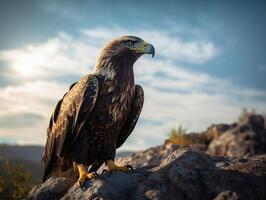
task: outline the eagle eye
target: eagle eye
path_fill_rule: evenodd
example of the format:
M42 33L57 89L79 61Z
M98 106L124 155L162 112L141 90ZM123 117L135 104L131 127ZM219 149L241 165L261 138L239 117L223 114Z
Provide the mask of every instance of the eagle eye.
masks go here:
M127 44L130 46L132 46L137 42L129 40L128 42L127 40Z

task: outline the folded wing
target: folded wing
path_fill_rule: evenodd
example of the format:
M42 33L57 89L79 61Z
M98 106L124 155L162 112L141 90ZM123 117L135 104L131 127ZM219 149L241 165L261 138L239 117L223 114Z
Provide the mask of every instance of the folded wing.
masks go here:
M51 117L50 120L49 126L47 130L47 138L43 160L45 165L44 170L43 181L45 181L52 170L56 159L64 155L69 149L79 134L82 128L90 114L95 104L97 98L98 92L98 81L96 77L92 75L87 75L78 82L72 85L71 85L70 89L64 96L57 104Z
M135 88L135 92L134 99L131 106L131 110L128 118L120 133L118 138L117 139L117 143L116 148L119 148L125 141L131 133L133 130L137 122L143 106L144 98L144 92L141 86L140 85L136 85Z

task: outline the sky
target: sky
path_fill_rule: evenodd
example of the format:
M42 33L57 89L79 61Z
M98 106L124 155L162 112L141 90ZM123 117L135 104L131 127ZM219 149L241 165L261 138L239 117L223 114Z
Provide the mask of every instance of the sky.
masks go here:
M170 130L181 125L189 132L201 132L213 123L230 123L236 120L243 108L254 109L259 113L266 113L266 19L266 3L262 1L162 1L155 0L143 1L129 1L125 0L109 1L98 0L92 1L65 1L52 0L48 1L34 0L0 0L0 142L24 145L32 144L44 145L46 140L46 132L50 116L56 103L68 89L71 84L87 74L93 71L96 58L101 48L111 39L124 35L135 35L154 45L156 52L155 57L144 55L136 62L134 69L136 83L143 85L145 96L145 101L143 110L136 128L121 149L126 150L140 150L163 143Z

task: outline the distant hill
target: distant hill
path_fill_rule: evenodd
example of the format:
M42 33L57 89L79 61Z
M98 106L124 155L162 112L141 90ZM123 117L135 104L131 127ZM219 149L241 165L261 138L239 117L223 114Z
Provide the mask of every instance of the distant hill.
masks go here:
M23 160L33 162L41 162L42 155L44 150L44 147L42 146L36 146L32 145L28 146L8 145L4 144L0 144L0 157L3 157L9 160ZM117 153L116 157L123 157L128 156L134 152L131 151L122 151Z
M41 158L44 150L44 147L42 146L27 146L9 145L1 144L0 147L0 157L3 157L9 160L21 160L33 162L41 162Z

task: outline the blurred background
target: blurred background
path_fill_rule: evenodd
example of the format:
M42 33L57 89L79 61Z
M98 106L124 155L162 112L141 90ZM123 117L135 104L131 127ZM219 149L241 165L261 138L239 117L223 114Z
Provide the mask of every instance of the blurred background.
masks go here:
M243 107L263 114L266 110L266 39L266 3L262 1L161 1L154 0L144 1L129 1L125 0L109 1L98 0L92 1L66 1L52 0L48 1L34 0L0 0L0 131L1 155L19 163L23 160L25 166L40 166L40 158L46 138L46 131L51 113L56 103L68 89L70 85L86 74L92 72L96 57L100 50L110 39L124 35L135 35L154 45L156 50L155 58L144 56L138 60L134 67L136 82L143 86L145 93L145 99L144 108L139 121L133 133L122 147L121 151L138 151L163 143L171 129L178 127L189 132L201 132L212 123L229 123L237 119ZM40 169L32 172L39 179Z

